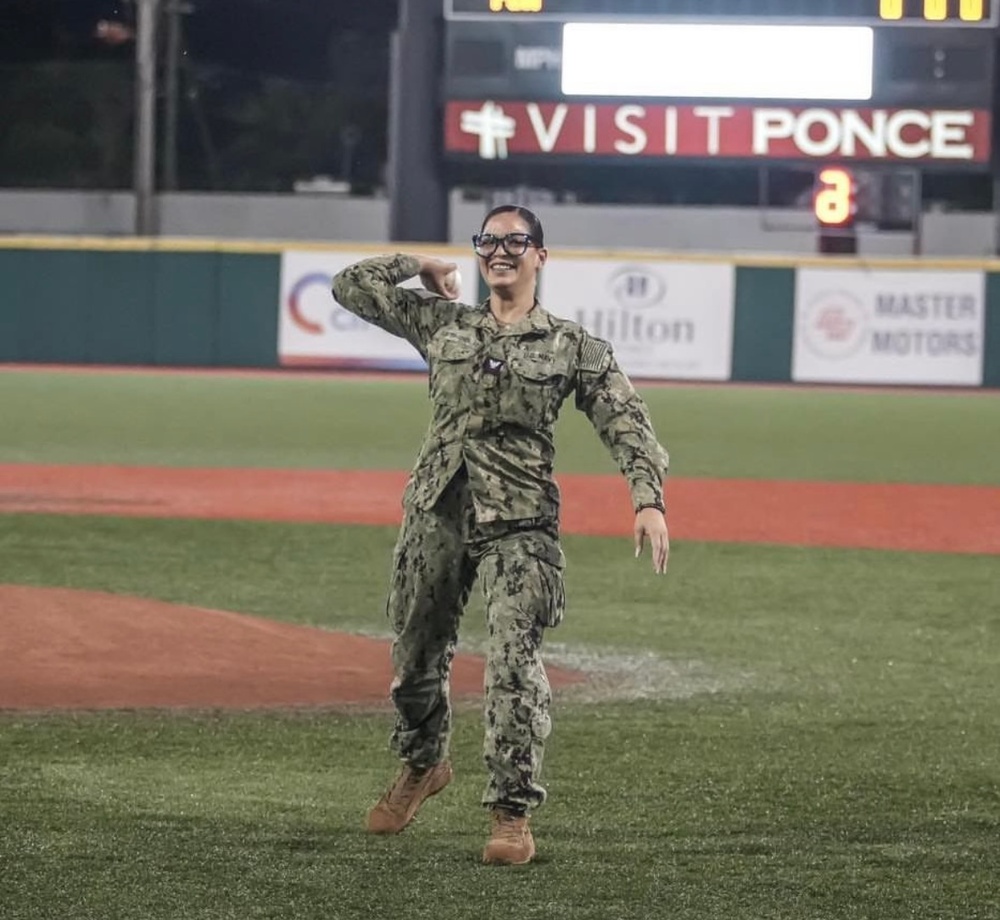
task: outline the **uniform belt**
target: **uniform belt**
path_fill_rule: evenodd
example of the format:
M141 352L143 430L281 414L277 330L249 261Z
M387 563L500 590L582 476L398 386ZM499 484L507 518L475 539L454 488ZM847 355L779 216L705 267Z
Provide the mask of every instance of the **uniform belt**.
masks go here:
M531 518L524 518L509 520L498 520L476 523L472 531L473 540L489 539L509 534L532 530L541 530L554 538L558 538L558 522L549 517L540 516Z

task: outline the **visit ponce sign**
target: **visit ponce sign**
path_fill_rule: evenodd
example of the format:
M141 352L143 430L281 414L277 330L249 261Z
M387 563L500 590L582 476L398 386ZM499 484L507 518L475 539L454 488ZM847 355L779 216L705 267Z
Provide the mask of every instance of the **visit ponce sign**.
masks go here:
M486 160L525 156L655 157L792 160L835 158L864 161L937 161L987 163L991 147L991 113L978 110L875 109L712 105L674 106L627 104L504 102L482 101L451 101L445 113L445 145L448 153L474 155Z

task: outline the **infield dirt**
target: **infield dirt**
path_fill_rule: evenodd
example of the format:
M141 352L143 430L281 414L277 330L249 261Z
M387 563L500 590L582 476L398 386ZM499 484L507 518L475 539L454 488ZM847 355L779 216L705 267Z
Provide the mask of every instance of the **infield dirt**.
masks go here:
M187 707L246 708L386 703L391 672L386 641L284 624L242 615L93 592L0 585L4 627L0 642L0 709ZM1000 554L1000 489L985 487L771 481L672 479L667 489L673 539L942 552ZM237 519L391 525L401 521L400 497L407 478L403 472L199 469L101 466L42 466L0 464L0 508L9 513L98 514L162 518ZM561 476L564 533L629 536L632 523L626 486L618 476ZM457 655L453 669L455 696L474 696L481 691L483 663L477 656ZM550 667L550 678L556 687L580 682L584 674Z

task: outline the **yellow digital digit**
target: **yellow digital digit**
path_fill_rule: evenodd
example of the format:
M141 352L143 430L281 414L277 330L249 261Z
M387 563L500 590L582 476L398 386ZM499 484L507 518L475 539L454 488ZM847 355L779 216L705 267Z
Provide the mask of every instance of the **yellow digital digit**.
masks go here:
M948 18L948 0L924 0L924 18L931 21L942 21Z
M489 8L491 12L532 13L542 12L544 3L544 0L489 0Z
M902 19L903 15L904 0L880 0L880 17L884 20L898 20Z
M961 0L960 5L959 14L961 20L971 22L981 22L984 18L984 4L983 0Z
M819 175L820 187L815 197L814 206L815 216L821 225L834 226L842 225L850 221L854 214L855 205L854 196L855 187L852 174L844 168L829 167L821 171Z

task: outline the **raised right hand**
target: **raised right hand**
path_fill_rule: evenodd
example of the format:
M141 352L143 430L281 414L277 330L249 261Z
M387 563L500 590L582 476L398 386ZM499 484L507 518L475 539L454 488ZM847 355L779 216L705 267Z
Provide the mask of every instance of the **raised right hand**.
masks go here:
M432 257L418 256L420 263L419 277L422 284L426 289L450 300L454 300L458 298L460 292L451 284L455 276L449 277L449 275L457 270L457 264Z

